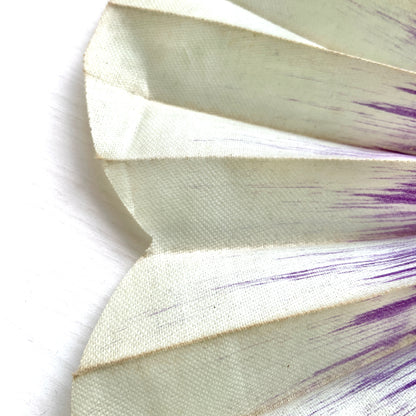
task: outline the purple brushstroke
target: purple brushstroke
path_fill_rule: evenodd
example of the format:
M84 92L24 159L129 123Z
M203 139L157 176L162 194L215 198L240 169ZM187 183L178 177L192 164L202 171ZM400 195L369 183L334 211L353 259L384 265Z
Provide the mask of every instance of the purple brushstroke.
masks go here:
M372 102L374 103L354 102L357 104L378 110L413 119L416 119L416 109L414 108L397 105L390 104L386 103L380 103Z
M413 277L416 275L416 263L413 262L414 266L404 269L392 271L383 274L377 275L366 279L377 279L384 278L388 277L389 279L385 281L388 282L392 282Z
M369 229L367 233L362 233L359 238L355 240L351 240L351 242L355 242L365 240L388 239L400 238L405 237L412 236L416 235L416 224L405 224L401 226L389 226L387 227L379 226L373 229Z
M387 368L386 363L386 357L383 358L370 365L370 368L361 368L355 376L358 381L354 382L351 387L347 390L345 394L333 397L328 403L319 403L322 405L309 415L313 415L324 410L338 405L342 399L352 400L351 396L361 391L373 389L385 381L394 379L395 384L400 383L401 379L405 376L413 373L416 362L416 358L411 358L400 364L397 364L397 361L410 355L409 352L413 352L414 346L409 350L407 347L404 351L398 351L389 356ZM385 396L382 400L388 399L394 395L406 390L405 386L410 383L396 390L395 392ZM406 403L398 409L398 412L403 412L409 408ZM409 371L403 375L404 370Z
M405 23L398 19L382 11L379 10L375 12L377 14L383 18L384 20L392 22L395 26L399 26L403 28L405 32L406 32L413 37L411 38L416 37L416 30L415 26L414 26L416 22L414 19L410 19L413 23L413 25L412 25ZM404 13L403 17L406 16ZM411 40L414 41L414 39Z
M416 234L416 176L413 169L402 170L402 174L393 177L379 168L374 170L374 178L378 181L388 180L391 183L394 179L393 187L390 183L389 187L376 189L372 191L361 192L357 189L346 189L338 192L342 197L341 202L334 204L334 208L351 209L370 209L372 212L368 214L358 214L350 217L356 220L364 220L367 222L373 222L377 225L373 228L369 228L361 233L358 239L376 239L385 238L387 239L408 236ZM389 167L389 171L394 171L394 167ZM379 213L375 212L378 209Z
M416 304L416 295L409 297L409 298L397 301L369 311L358 315L348 324L336 330L337 331L341 331L351 327L362 325L366 325L393 317L398 315L415 306Z
M177 307L181 305L179 304L174 304L174 305L167 307L161 309L153 312L147 315L149 317L155 316L168 311Z
M398 389L387 395L381 400L384 400L389 399L389 398L401 393L404 391L408 390L408 389L416 386L416 379L402 386Z
M416 335L416 330L413 330L400 335L392 337L388 339L376 343L354 355L325 368L314 373L313 377L321 374L335 367L365 355L375 350L375 349L388 347L395 344L403 338L409 335ZM404 363L392 368L389 368L388 372L384 374L384 376L378 374L372 375L361 381L356 385L345 395L336 399L332 404L345 396L356 392L364 388L373 387L376 383L393 376L405 368L415 363L416 359L412 358ZM311 390L319 386L320 386L320 381L312 382L310 378L308 378L299 383L302 384L308 381L308 389ZM277 399L280 395L275 395L260 404L264 405L267 403ZM373 367L377 366L377 362L380 364L385 357L378 360L371 364ZM310 414L312 415L331 404L331 402ZM399 355L400 358L404 353L400 351L395 351L395 356ZM363 367L359 371L364 372ZM405 351L406 356L407 351Z
M336 362L326 367L315 372L312 376L318 376L339 366L350 362L363 357L374 351L382 348L384 349L392 346L396 344L404 338L410 335L416 335L416 328L408 332L384 339L373 344L369 346L350 356Z
M385 204L416 204L416 180L415 183L411 182L403 182L398 184L398 188L388 188L384 189L382 193L354 193L353 196L361 196L371 198L378 202Z
M308 269L297 270L287 273L278 273L268 276L228 284L215 287L211 291L217 291L237 289L242 289L270 284L283 280L292 280L296 281L332 274L334 275L347 274L366 269L372 269L375 265L379 266L385 266L382 273L373 271L371 275L363 280L373 280L384 279L388 282L404 279L412 277L416 274L416 248L411 247L394 251L390 253L386 252L375 254L364 259L356 259L354 256L348 257L345 252L330 252L325 254L341 254L341 257L331 259L332 265L319 266ZM406 266L412 265L411 268Z
M416 90L403 87L396 87L396 89L397 89L404 92L414 95L416 95Z
M269 276L256 279L243 281L216 287L211 290L217 291L227 289L252 287L265 285L274 282L281 280L287 279L294 280L301 280L309 278L327 274L336 271L344 265L326 265L328 266L317 267L309 269L306 269L295 271L288 273L277 274ZM342 268L340 271L342 272Z

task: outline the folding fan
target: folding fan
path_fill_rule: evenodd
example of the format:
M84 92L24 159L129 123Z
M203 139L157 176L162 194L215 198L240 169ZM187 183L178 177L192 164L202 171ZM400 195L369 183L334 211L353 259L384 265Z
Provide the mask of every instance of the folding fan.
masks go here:
M91 337L73 380L72 416L112 415L139 416L357 415L406 415L416 411L416 110L416 1L372 0L360 3L351 0L117 0L108 4L85 55L86 96L95 149L116 192L135 220L153 239L145 255L137 261L113 295Z

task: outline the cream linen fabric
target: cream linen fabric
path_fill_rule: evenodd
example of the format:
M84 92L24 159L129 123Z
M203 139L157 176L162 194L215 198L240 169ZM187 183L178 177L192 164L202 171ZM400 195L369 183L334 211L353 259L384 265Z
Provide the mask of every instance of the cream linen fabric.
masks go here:
M319 43L328 48L340 51L367 59L414 71L416 67L416 44L414 40L416 33L415 18L416 2L412 0L367 0L363 1L341 0L231 0L236 4L309 39Z
M413 58L405 59L414 46L401 41L400 53L395 45L402 39L413 3L404 1L396 11L383 1L371 1L364 7L348 1L318 2L322 15L308 2L163 0L120 0L108 4L85 56L86 92L94 145L108 177L127 209L153 240L145 256L135 264L110 300L87 346L73 384L72 415L209 416L343 414L406 414L416 402L409 399L414 364L411 358L416 338L416 275L416 200L414 188L416 169L416 74L412 72ZM375 36L376 29L391 30L391 40ZM371 40L365 39L367 16ZM334 24L340 28L340 40L334 34ZM316 12L320 19L307 19Z

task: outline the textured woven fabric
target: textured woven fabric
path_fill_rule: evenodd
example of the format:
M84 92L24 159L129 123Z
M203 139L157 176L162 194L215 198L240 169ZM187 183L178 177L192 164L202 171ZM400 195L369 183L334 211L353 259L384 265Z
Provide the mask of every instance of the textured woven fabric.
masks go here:
M119 0L108 5L85 55L86 89L90 122L96 152L108 177L127 209L153 240L145 256L137 261L112 297L90 339L73 384L72 415L207 416L349 414L405 415L416 406L414 390L416 323L416 209L414 188L416 168L416 73L412 72L414 43L408 43L410 12L416 10L416 4L405 0L396 8L384 0L370 1L364 6L345 0L312 2L161 0ZM375 34L389 29L389 39ZM307 19L316 12L320 19ZM339 27L340 39L333 33Z

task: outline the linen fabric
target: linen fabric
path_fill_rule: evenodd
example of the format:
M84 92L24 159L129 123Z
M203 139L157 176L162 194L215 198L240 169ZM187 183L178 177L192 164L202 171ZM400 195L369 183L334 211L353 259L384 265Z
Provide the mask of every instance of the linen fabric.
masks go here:
M413 45L407 41L416 3L404 0L398 9L385 0L373 0L362 6L346 0L310 2L287 1L118 0L109 3L87 50L84 63L88 109L94 145L105 172L126 208L153 240L145 256L138 260L114 293L88 343L73 383L72 415L204 416L353 414L406 415L414 409L416 318L415 262L416 256L415 154L416 82ZM389 29L389 38L376 34Z

